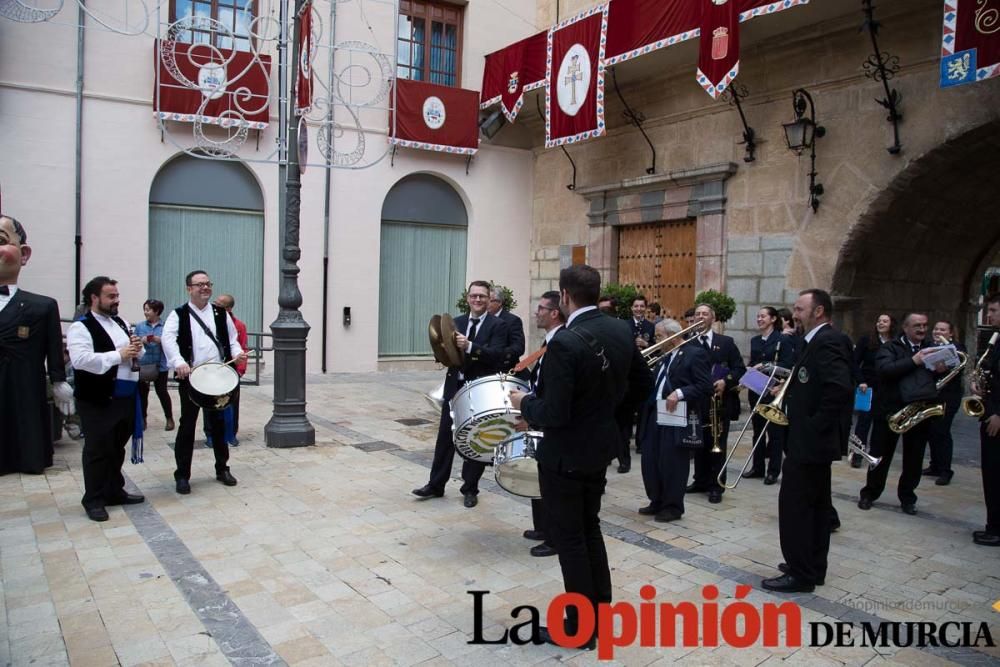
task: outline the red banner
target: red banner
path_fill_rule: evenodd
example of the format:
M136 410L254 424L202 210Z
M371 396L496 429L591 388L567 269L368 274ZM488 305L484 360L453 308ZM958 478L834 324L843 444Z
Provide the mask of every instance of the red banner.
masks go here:
M547 39L547 32L541 32L487 55L483 82L482 109L499 102L508 121L513 122L517 116L522 105L524 92L543 87L545 83L545 70Z
M479 92L406 79L396 79L396 113L390 112L389 116L390 144L425 150L470 155L478 151L479 137L478 117L479 109Z
M740 15L737 0L702 0L702 12L700 28L699 61L697 75L698 82L713 98L717 98L739 73L739 29Z
M153 107L155 115L160 119L215 124L224 127L244 126L253 129L265 129L268 125L270 56L223 49L211 49L203 45L158 40L154 42L155 74Z
M311 3L301 16L299 28L299 65L297 69L295 114L299 116L307 114L311 109L312 101L313 81L312 62L314 57L312 27L312 8Z
M691 0L611 0L609 9L607 55L606 64L613 65L698 36L699 21L701 13L699 4Z
M1000 0L945 0L942 48L941 85L946 87L1000 76Z
M546 148L598 137L605 133L604 105L604 61L608 23L608 4L603 4L586 11L550 29L548 36L546 75Z

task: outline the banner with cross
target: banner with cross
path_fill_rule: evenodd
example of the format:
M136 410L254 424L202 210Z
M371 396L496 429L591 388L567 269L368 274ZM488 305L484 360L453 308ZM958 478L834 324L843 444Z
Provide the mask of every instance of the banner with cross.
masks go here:
M940 79L941 88L980 81L1000 75L1000 0L945 0Z
M546 57L546 87L545 91L546 111L546 147L553 147L601 136L605 131L604 106L605 51L608 25L608 3L592 8L549 29Z

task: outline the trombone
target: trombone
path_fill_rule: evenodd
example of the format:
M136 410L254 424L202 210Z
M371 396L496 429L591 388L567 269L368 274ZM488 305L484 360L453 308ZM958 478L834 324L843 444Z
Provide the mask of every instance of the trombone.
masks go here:
M700 321L685 328L640 351L642 355L647 361L647 365L652 368L658 363L665 352L663 350L679 337L684 337L691 333L691 338L687 338L676 347L678 347L692 340L696 340L696 336L700 335L705 327L705 323Z
M776 423L764 413L763 408L772 407L767 404L761 404L780 367L774 364L770 373L764 392L760 394L739 434L719 472L717 479L718 484L729 490L736 489L742 477L752 462L754 454L767 432L767 429L772 422ZM735 453L746 431L752 423L753 416L759 414L767 420L759 435L755 440L749 453L734 483L730 485L723 480L729 464ZM778 401L784 398L784 387L782 393L774 400ZM783 417L785 416L780 410L776 411ZM780 425L787 425L787 417L785 423Z

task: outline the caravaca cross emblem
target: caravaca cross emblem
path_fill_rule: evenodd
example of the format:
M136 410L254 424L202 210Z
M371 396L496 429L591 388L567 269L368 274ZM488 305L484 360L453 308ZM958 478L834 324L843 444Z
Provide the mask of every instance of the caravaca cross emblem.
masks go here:
M577 91L576 82L583 79L578 55L573 55L567 67L564 79L564 83L570 85L571 89L571 97L570 106L577 106Z

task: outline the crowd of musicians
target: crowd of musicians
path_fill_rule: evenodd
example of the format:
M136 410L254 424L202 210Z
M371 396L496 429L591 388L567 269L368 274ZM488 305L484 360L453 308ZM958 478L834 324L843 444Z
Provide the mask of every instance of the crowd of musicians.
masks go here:
M545 292L536 304L535 325L545 333L542 348L522 360L532 362L526 370L530 391L511 392L512 406L522 412L518 427L543 432L544 439L536 454L541 498L532 501L533 526L523 536L542 542L531 550L535 556L558 555L566 590L584 595L595 605L612 600L609 568L598 516L608 468L617 459L617 473L629 473L633 435L648 502L637 511L661 523L684 517L686 493L705 493L710 504L721 503L727 487L727 449L757 443L738 475L778 487L779 539L784 560L761 586L774 592L808 592L825 582L831 533L841 527L831 493L832 463L849 454L852 467L870 466L857 505L868 511L883 492L900 433L903 441L903 470L897 487L902 513L916 515L916 489L922 476L932 475L940 486L953 479L951 426L963 397L963 375L944 362L927 362L932 352L953 344L964 353L952 323L941 321L930 328L927 314L912 311L903 317L898 332L893 318L884 314L855 342L835 327L831 295L820 289L803 290L790 310L763 306L755 316L759 334L751 338L747 365L733 338L719 333L712 305L696 303L680 323L639 296L632 300L629 320L616 318L613 300L600 294L600 273L581 264L562 271L558 291ZM502 309L502 295L486 281L474 281L468 288L469 314L455 318L456 344L467 354L461 365L448 369L433 466L427 484L412 493L423 499L443 496L455 452L450 401L466 382L509 371L525 352L522 321ZM975 362L971 391L981 407L982 480L988 517L985 529L972 534L975 544L1000 547L1000 391L990 391L1000 359L991 346ZM484 463L464 460L461 491L465 507L476 507ZM744 423L745 443L729 443L732 424L740 425L744 394L751 412ZM766 376L767 383L741 395L741 378L750 371ZM1000 297L986 299L989 326L1000 327ZM565 618L566 633L575 634L576 616ZM931 450L930 466L922 467L928 442Z

